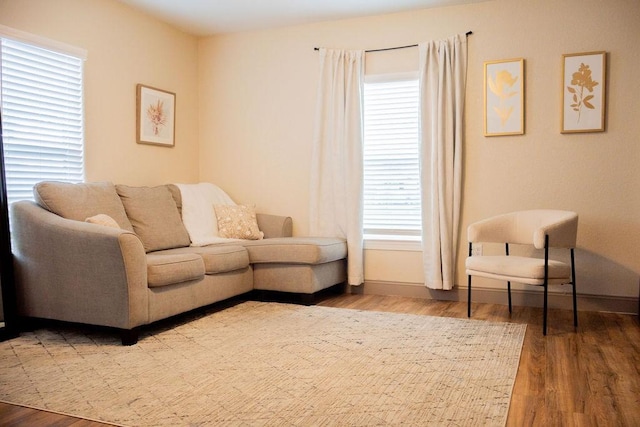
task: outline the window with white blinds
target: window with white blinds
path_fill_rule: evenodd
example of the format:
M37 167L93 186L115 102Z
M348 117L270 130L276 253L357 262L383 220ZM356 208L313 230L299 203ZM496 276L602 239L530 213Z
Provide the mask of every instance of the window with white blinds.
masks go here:
M2 116L5 167L8 202L33 198L32 189L35 183L45 180L72 182L84 181L83 142L83 59L75 56L50 50L31 44L3 37L0 33L1 48L0 53L0 101Z
M419 84L417 79L374 82L365 82L364 87L364 233L366 237L373 238L379 236L419 236L421 231L421 206L419 160Z

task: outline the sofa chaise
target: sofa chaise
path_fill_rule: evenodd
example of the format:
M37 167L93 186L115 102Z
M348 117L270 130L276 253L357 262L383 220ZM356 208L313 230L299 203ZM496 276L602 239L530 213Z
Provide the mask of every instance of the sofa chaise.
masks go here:
M226 194L211 184L167 185L152 187L134 187L102 182L74 184L44 181L34 187L35 201L20 201L11 205L12 233L19 315L25 318L47 319L117 328L122 333L122 344L136 344L141 326L255 290L284 292L310 295L346 281L346 242L341 238L293 237L291 217L254 213L250 207L234 204ZM233 238L235 231L252 235L248 238ZM193 197L199 191L210 196ZM233 232L222 235L222 227Z

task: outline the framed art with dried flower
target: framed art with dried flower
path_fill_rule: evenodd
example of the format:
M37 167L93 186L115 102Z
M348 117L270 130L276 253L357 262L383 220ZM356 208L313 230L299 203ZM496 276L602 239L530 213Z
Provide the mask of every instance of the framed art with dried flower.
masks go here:
M606 52L588 52L584 53L568 54L563 55L563 100L561 133L590 132L600 132L605 130L606 70Z
M173 147L175 143L175 116L176 94L140 84L137 87L136 107L137 125L137 143L142 144L149 144Z
M506 60L490 61L484 63L484 136L519 135L524 134L524 58Z

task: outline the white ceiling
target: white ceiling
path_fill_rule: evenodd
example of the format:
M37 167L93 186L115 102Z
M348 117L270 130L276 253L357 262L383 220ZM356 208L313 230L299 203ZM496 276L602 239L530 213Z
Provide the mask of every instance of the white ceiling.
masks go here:
M118 0L145 12L192 34L202 36L223 33L256 30L316 22L390 13L436 7L479 2L488 0Z

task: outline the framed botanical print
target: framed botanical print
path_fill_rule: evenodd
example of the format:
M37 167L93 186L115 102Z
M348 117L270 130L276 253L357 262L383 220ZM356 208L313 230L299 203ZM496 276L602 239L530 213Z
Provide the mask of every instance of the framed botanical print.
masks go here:
M484 136L519 135L524 134L524 58L484 62Z
M568 54L563 55L563 84L561 133L595 132L605 131L606 75L606 52L588 52L584 53Z
M137 129L137 143L142 144L149 144L173 147L175 143L175 116L176 94L140 84L137 87L136 107Z

